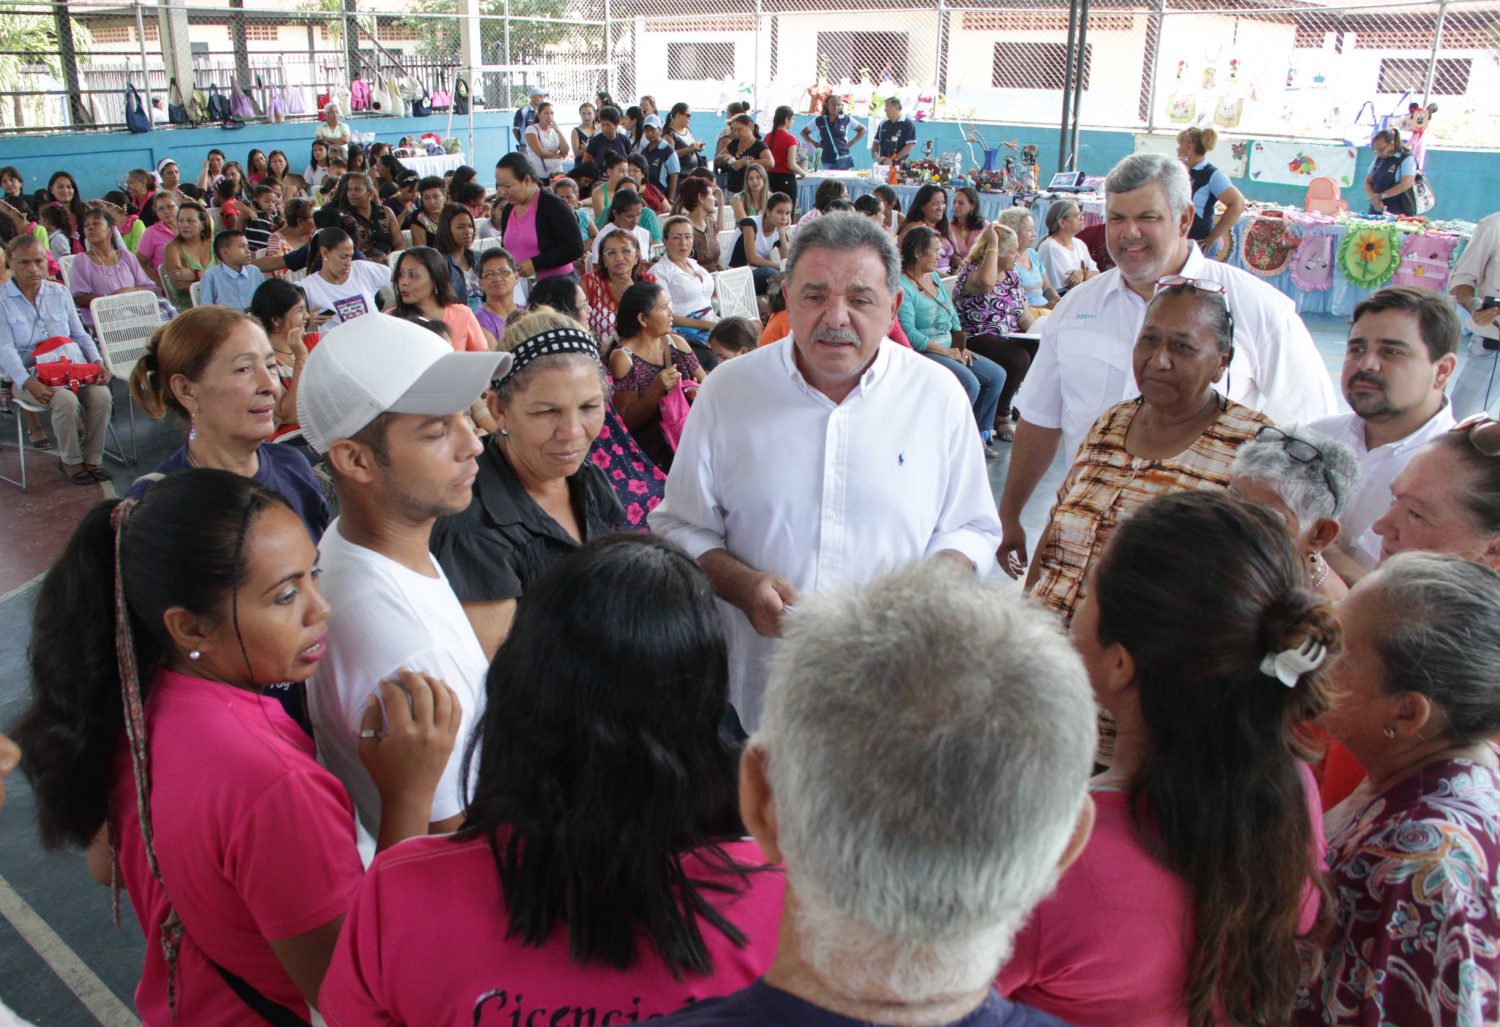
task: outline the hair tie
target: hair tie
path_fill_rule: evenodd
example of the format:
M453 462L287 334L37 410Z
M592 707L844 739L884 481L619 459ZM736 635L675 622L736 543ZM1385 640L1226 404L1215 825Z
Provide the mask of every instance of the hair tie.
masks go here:
M1288 688L1295 687L1303 674L1315 670L1321 666L1327 654L1326 645L1309 636L1299 647L1266 654L1259 667L1260 672L1279 681Z
M512 351L512 361L506 373L491 382L491 388L498 390L528 364L543 356L577 353L589 354L597 363L600 359L598 345L591 334L580 329L559 329L546 331L525 340Z

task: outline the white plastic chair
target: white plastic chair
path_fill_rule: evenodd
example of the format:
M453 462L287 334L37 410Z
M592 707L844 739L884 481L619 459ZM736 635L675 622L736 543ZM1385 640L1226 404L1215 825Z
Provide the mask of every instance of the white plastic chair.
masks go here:
M499 248L502 244L501 238L497 236L477 240L474 245L473 249L477 255L481 255L491 249Z
M190 306L196 307L200 304L201 282L194 282L189 286Z
M732 227L718 232L717 235L719 248L721 255L721 262L727 262L736 242L740 237L741 233L740 229Z
M407 229L403 229L401 233L404 241L404 246L409 249L413 244L413 238L411 230Z
M144 354L151 335L163 323L158 299L154 293L141 290L122 294L96 297L90 304L90 311L102 358L116 381L126 384L127 407L131 437L130 462L136 459L136 436L133 399L129 396L128 381L136 364Z
M940 286L943 291L951 296L953 287L957 280L958 275L951 275L940 278Z
M388 253L387 262L393 274L396 272L398 262L405 252L404 250L399 250Z
M735 222L733 208L730 206L721 206L719 209L719 223L721 229L731 229L735 227Z
M720 317L742 316L757 320L760 315L755 290L752 269L747 266L724 270L714 274L716 298Z
M61 272L64 286L71 292L72 285L71 276L72 267L78 255L74 254L57 258Z

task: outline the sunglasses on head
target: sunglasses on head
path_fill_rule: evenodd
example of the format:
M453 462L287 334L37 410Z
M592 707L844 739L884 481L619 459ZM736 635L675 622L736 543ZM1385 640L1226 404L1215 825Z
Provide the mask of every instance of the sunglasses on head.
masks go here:
M1294 437L1279 428L1267 425L1259 429L1255 436L1256 440L1281 444L1288 457L1298 463L1309 465L1317 464L1321 470L1331 495L1337 497L1338 493L1323 453L1319 448L1305 441Z

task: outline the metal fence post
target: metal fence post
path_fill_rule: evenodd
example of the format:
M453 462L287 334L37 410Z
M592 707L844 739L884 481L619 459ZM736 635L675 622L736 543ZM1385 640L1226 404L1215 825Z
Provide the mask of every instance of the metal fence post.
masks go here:
M1162 34L1164 27L1166 0L1157 0L1156 9L1148 18L1146 59L1143 70L1143 100L1145 109L1137 111L1145 122L1147 134L1152 133L1154 126L1157 82Z
M761 74L761 64L760 59L762 23L762 0L755 0L754 9L754 35L755 39L754 60L754 67L752 79L752 111L758 113L760 109L759 100L759 94Z
M1074 50L1077 36L1079 0L1069 0L1068 29L1065 58L1066 64L1063 80L1062 99L1063 104L1059 134L1059 142L1057 171L1066 170L1073 94L1072 81L1074 70ZM1081 75L1081 61L1078 71Z
M1437 57L1443 37L1448 6L1448 0L1441 0L1438 6L1438 15L1424 83L1422 103L1424 107L1429 103L1434 83Z
M351 82L355 74L360 68L358 28L356 21L356 0L342 0L342 21L346 66L343 83ZM332 96L338 90L339 83L329 83L329 96Z
M84 101L81 91L77 65L77 58L68 4L61 0L53 4L54 25L59 47L59 62L67 95L72 123L76 125L92 125L92 116Z
M140 54L142 62L142 71L145 111L148 118L154 123L152 115L153 107L153 96L150 81L150 72L145 38L144 20L141 0L135 0L134 6L137 35L140 45Z
M612 56L613 48L613 23L610 0L604 0L603 9L603 23L604 43L602 63L606 65L604 81L604 89L612 97L617 86L616 77ZM595 100L591 96L590 103Z
M945 57L948 32L947 27L948 14L945 0L938 0L937 9L937 24L934 63L934 88L935 98L944 94L946 83L946 64Z

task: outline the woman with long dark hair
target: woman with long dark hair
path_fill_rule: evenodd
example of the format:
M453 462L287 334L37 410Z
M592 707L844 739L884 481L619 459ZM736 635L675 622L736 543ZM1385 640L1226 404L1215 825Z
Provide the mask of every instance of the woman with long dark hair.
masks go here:
M302 524L277 494L226 470L194 469L161 480L140 502L113 499L90 510L40 587L30 648L32 700L17 733L36 800L41 839L48 848L87 847L93 877L126 889L148 943L135 1004L146 1024L232 1025L256 1021L249 994L278 1016L308 1018L362 868L351 828L352 805L336 779L316 762L314 744L263 690L269 685L309 678L323 655L327 608L316 586L316 551ZM373 704L362 726L361 748L383 793L382 844L425 831L433 792L454 740L460 715L446 684L406 672L400 682L369 682L385 705Z
M1298 727L1329 709L1327 669L1341 639L1331 608L1308 584L1304 562L1276 515L1219 493L1191 491L1153 500L1121 523L1093 574L1070 629L1101 707L1113 714L1119 729L1112 765L1090 784L1098 819L1086 848L1016 940L1014 957L999 975L1002 992L1070 1022L1112 1027L1212 1027L1217 1024L1286 1024L1301 980L1300 944L1324 921L1320 806Z
M797 180L807 175L798 160L798 141L790 131L795 115L793 108L784 105L776 108L773 117L773 128L766 138L765 142L773 157L773 163L769 172L769 187L771 191L783 193L795 200L797 193Z
M279 183L284 176L291 172L288 159L284 151L277 149L272 149L267 156L266 179Z
M947 211L947 193L940 185L928 184L920 187L912 199L897 235L898 247L909 232L918 227L926 227L936 233L939 245L938 261L935 269L939 275L945 276L950 273L955 248L951 236L951 227Z
M331 204L341 215L341 225L368 260L384 260L389 254L404 248L404 242L399 223L392 212L379 201L374 185L366 174L352 171L343 175L335 189Z
M398 256L394 272L396 303L392 314L410 320L424 318L441 321L447 326L449 339L455 350L482 352L493 348L494 338L486 335L469 307L460 301L453 289L448 272L448 263L438 251L429 247L413 247Z
M76 181L69 172L60 170L52 174L48 181L47 196L49 204L64 213L68 224L67 231L71 254L84 253L83 223L87 208L83 202Z
M669 472L676 447L662 431L662 401L680 384L701 384L706 375L686 340L672 332L674 319L670 296L664 287L653 281L631 285L620 299L617 312L617 343L607 362L613 381L612 401L622 419L652 459L662 469Z
M443 207L438 222L437 233L430 245L447 259L449 277L460 302L468 303L470 296L483 296L478 276L478 254L472 249L477 233L475 220L471 211L463 204L451 202Z
M784 885L780 872L758 869L765 860L755 843L743 840L736 805L736 746L727 729L727 650L707 577L681 549L649 536L611 536L568 554L530 589L488 674L486 712L466 751L464 778L474 782L464 825L455 836L414 840L376 861L359 893L321 995L330 1019L342 1022L479 1023L537 1010L571 1011L568 1023L651 1018L742 987L766 969L773 953Z

